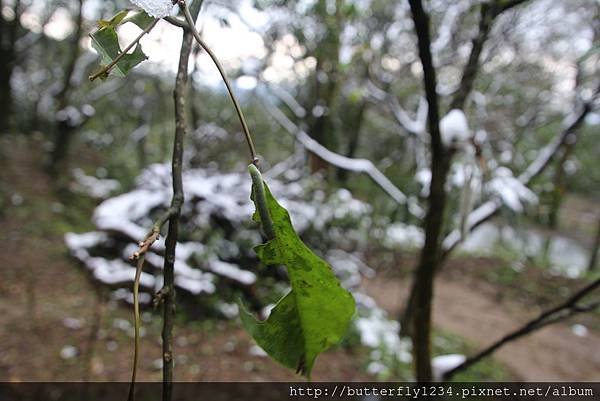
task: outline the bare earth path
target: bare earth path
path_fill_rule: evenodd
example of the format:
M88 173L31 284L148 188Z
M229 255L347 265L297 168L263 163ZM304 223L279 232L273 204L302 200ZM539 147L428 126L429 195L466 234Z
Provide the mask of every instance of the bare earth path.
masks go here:
M495 353L494 357L505 365L519 378L526 381L600 381L600 336L590 330L585 337L576 336L571 330L568 322L546 327L529 336L508 344ZM536 315L539 311L526 309L518 303L504 300L500 302L480 285L475 286L468 282L464 283L445 273L436 281L434 307L434 325L459 335L481 347L490 344ZM390 280L379 276L366 284L367 292L377 300L378 304L394 316L400 311L400 301L407 295L407 284L401 285L398 280Z

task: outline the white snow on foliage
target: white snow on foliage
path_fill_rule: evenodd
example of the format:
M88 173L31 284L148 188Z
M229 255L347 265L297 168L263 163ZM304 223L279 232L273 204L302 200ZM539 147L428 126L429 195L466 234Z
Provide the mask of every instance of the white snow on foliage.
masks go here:
M173 8L173 4L171 0L130 0L133 4L141 8L148 14L156 18L162 18L168 16Z
M423 230L419 227L402 223L394 223L388 226L384 240L385 244L390 247L398 246L418 248L422 246L424 242L424 235Z
M505 167L500 167L495 170L495 177L490 180L486 185L486 190L499 197L505 205L515 212L521 212L524 208L524 204L537 202L537 196L517 178L513 176L512 171Z
M388 318L387 313L378 307L372 298L359 292L353 293L357 306L358 316L354 321L354 327L360 337L361 344L372 349L370 356L371 363L374 364L371 370L373 374L377 374L382 373L380 369L375 369L378 363L389 361L390 357L395 360L405 363L409 363L413 360L410 351L411 346L409 341L400 338L398 334L400 326L398 321Z
M358 318L356 322L356 326L360 334L361 341L363 345L374 348L382 345L390 349L397 349L399 340L398 334L399 326L398 322L387 319L382 311L378 311L370 316Z
M463 111L457 109L453 109L440 120L440 132L444 145L455 147L469 139L471 137L471 133L469 129L467 119Z
M446 355L442 355L434 357L431 362L432 371L433 379L437 381L442 379L444 374L449 371L461 364L466 360L465 356L461 354L450 354Z
M214 294L221 279L239 286L248 286L257 282L257 273L242 268L238 262L257 257L250 249L262 241L258 227L250 220L255 207L250 200L250 179L246 173L226 173L205 169L186 169L183 178L186 200L182 210L182 226L192 228L197 239L192 241L183 236L177 244L175 264L175 283L178 288L193 295ZM138 242L145 237L157 216L168 208L172 194L170 164L154 164L143 170L136 180L136 186L129 192L107 199L95 209L92 219L98 231L80 234L66 233L65 241L72 255L88 268L95 279L112 287L122 287L128 291L136 269L128 259L139 247ZM269 180L270 188L284 207L288 209L296 229L301 234L309 228L341 247L356 248L352 243L366 240L370 219L364 217L371 212L371 206L352 197L349 191L341 189L327 196L323 190L306 190L315 184L298 174L295 182L284 182L274 179ZM356 255L337 250L326 255L347 288L357 286L362 276L372 273ZM162 285L162 272L164 261L165 239L161 236L146 255L146 265L141 284L146 291L158 291ZM348 229L341 229L337 221L341 221L348 225ZM226 235L219 230L231 230ZM124 294L121 299L129 300Z
M93 198L100 199L104 199L114 192L121 188L119 181L112 179L102 179L92 176L86 175L82 169L76 167L72 172L75 182L73 189L87 194Z
M355 255L339 249L335 249L328 252L325 258L331 265L336 275L341 282L344 288L349 289L356 288L361 282L363 277L372 277L375 275L375 271L364 263L360 258Z

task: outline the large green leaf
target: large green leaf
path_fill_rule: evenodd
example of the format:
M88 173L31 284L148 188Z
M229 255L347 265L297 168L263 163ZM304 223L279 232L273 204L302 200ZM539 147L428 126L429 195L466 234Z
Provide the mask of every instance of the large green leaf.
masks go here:
M258 208L253 219L260 220L258 211L265 203L272 222L274 238L255 248L259 258L267 265L283 265L287 267L292 290L279 301L265 321L258 321L244 309L240 315L246 329L260 346L276 361L309 377L316 358L319 354L340 341L345 334L355 310L355 302L350 293L341 287L330 266L311 251L302 241L293 228L289 214L274 198L266 184L264 184L264 200L258 199L256 186L253 190L253 200Z

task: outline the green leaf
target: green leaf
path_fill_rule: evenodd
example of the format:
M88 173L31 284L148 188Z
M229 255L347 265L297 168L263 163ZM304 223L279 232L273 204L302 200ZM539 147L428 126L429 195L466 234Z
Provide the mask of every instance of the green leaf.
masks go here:
M91 43L94 48L101 56L101 65L105 66L111 63L122 51L119 44L116 30L111 26L107 26L98 30L91 34ZM147 59L147 57L142 50L141 45L139 44L135 47L134 51L123 56L110 72L119 77L124 77L130 70L143 61ZM104 80L108 75L102 77Z
M345 334L355 310L355 303L351 294L341 287L330 266L311 251L302 241L293 228L289 214L274 198L265 183L264 200L260 200L260 189L254 188L252 197L258 210L265 201L273 226L274 238L264 244L255 247L258 256L265 265L283 265L287 266L292 290L282 298L272 310L268 319L262 322L258 321L243 308L240 314L244 326L258 344L274 359L283 365L309 377L315 360L319 354L339 342ZM253 217L259 219L257 211Z
M101 28L110 27L115 28L119 25L120 25L123 20L128 14L130 10L128 9L124 9L119 12L109 20L104 20L102 19L98 20L98 26Z
M122 21L122 25L129 22L133 23L139 27L140 29L144 30L154 22L155 18L149 15L143 11L139 11L128 17Z

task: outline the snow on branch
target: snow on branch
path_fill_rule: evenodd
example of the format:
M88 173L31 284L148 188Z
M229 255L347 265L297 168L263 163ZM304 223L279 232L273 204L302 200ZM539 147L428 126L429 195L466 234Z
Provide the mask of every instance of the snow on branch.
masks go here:
M564 129L556 135L550 143L540 151L538 155L518 178L513 180L514 185L516 180L520 185L520 192L531 199L529 192L525 193L532 180L543 172L552 161L571 135L580 127L588 113L591 111L594 99L591 100L583 104L579 110L569 114L563 120L563 125ZM466 222L466 233L470 232L492 217L499 211L503 204L500 198L497 198L484 203L470 213ZM462 240L462 236L459 229L455 229L448 234L443 241L443 249L444 255L449 254Z
M400 103L396 97L389 94L375 85L372 81L367 82L367 90L371 101L381 102L385 104L398 124L411 134L417 137L422 137L426 130L428 108L428 104L424 97L420 97L419 104L416 114L416 118L412 119L400 104Z
M276 122L290 134L305 148L330 164L342 169L358 173L363 173L367 175L385 192L395 201L400 204L408 204L410 212L417 217L423 217L423 210L414 200L409 198L388 179L371 161L366 159L350 158L331 151L314 140L304 131L297 126L280 110L267 100L263 102L268 113Z

